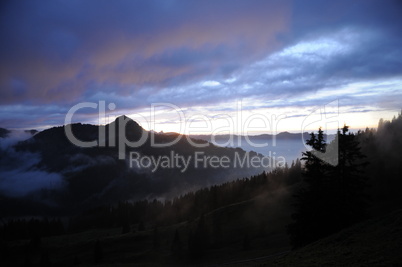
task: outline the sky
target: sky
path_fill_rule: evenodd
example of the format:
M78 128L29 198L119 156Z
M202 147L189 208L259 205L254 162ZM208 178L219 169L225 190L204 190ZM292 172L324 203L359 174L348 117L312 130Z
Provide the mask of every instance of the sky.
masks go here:
M123 114L135 119L147 130L187 133L235 133L248 134L281 131L298 132L322 127L335 128L346 123L353 129L377 126L379 118L390 119L402 109L402 2L389 0L305 1L210 0L78 1L73 0L25 1L1 1L0 8L0 127L12 129L42 129L66 123L66 115L73 107L82 103L95 103L96 107L80 108L72 117L74 122L104 124ZM106 116L99 115L99 111L104 105Z

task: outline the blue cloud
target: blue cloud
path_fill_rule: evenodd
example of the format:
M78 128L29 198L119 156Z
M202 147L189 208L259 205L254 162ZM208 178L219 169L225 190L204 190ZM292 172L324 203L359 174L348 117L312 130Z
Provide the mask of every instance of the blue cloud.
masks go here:
M398 81L402 68L402 29L401 6L398 1L341 1L333 2L313 0L308 3L297 1L195 1L115 1L112 6L109 1L39 1L10 1L2 4L0 19L0 35L3 41L0 45L0 125L13 128L36 123L43 125L61 124L66 111L77 102L107 100L116 104L121 111L137 110L147 107L153 102L169 102L186 107L214 105L243 98L256 99L276 103L267 106L312 105L327 98L316 93L331 89L340 92L329 97L341 97L357 105L375 105L395 107L400 99L401 84L375 89L377 81L391 80ZM341 89L359 82L372 82L372 95L356 96ZM81 116L86 120L93 112L89 111ZM318 95L312 99L306 99L305 94ZM214 81L215 86L207 86L208 81Z

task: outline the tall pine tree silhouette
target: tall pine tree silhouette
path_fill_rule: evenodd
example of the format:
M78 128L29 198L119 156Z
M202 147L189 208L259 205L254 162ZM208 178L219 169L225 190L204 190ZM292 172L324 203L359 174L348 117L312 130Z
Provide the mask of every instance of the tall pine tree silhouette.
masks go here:
M358 142L354 134L348 133L348 126L344 126L342 130L339 129L334 141L327 145L325 141L323 132L320 127L317 135L311 132L310 139L305 142L313 148L311 151L304 152L302 159L304 161L303 184L294 195L295 199L295 213L291 215L294 222L288 225L288 229L293 247L300 247L324 237L367 217L367 206L364 195L365 185L365 180L361 172L361 167L365 164L363 161L364 157L361 152ZM318 153L325 153L327 149L334 151L334 146L338 146L338 163L335 167L321 159L324 157L318 157Z

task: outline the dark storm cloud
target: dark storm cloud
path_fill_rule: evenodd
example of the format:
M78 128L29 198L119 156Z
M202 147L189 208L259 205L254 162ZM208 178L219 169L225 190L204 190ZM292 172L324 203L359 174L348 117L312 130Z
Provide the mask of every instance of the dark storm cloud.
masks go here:
M1 55L3 61L1 83L2 88L1 101L5 103L19 102L26 100L39 103L75 101L92 85L96 85L96 90L107 91L108 84L116 84L123 93L131 92L127 85L141 86L150 85L157 87L164 85L167 80L172 79L179 83L192 77L208 67L210 71L219 70L220 62L237 56L237 65L264 53L275 41L272 35L284 29L284 19L281 15L287 10L277 4L271 6L260 0L258 5L242 1L223 2L201 1L115 1L112 6L108 1L52 1L30 2L9 2L2 10L2 38Z
M145 107L154 102L169 102L184 106L218 104L219 102L250 97L267 101L296 97L298 105L313 105L315 100L302 101L304 94L330 88L336 89L353 83L401 78L402 65L402 31L401 4L397 1L283 1L165 1L63 1L10 1L2 4L0 20L0 111L0 124L4 127L22 127L18 125L50 125L63 123L65 114L71 106L81 101L94 101L105 100L116 103L118 109L125 110ZM366 104L371 104L378 99L389 104L389 88L382 88L375 92L382 97L367 98L348 95L343 97ZM88 118L96 111L84 111ZM284 101L275 105L282 106L290 103Z
M396 0L388 0L384 1L368 0L338 1L330 1L312 0L307 3L300 1L294 1L293 4L294 7L292 15L292 37L300 38L306 35L317 34L338 29L352 25L358 25L373 29L379 29L391 33L396 33L402 29L400 15L402 8L400 1Z

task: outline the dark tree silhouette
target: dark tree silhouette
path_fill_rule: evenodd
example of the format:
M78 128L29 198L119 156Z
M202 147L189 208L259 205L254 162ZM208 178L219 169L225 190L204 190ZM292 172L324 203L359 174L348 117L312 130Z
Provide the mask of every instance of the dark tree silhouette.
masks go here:
M171 249L173 257L180 258L182 254L182 243L179 234L178 230L176 228L173 241Z
M189 249L190 257L193 259L198 259L203 257L207 248L208 244L208 232L206 228L204 215L203 213L199 219L197 227L195 232L189 236Z
M122 234L125 234L130 232L130 226L128 222L129 221L124 221L122 227Z
M155 250L159 249L160 245L159 235L158 231L158 227L156 225L153 230L153 249Z
M295 195L295 213L291 215L294 221L288 227L288 232L290 235L293 247L300 247L326 236L363 219L367 217L367 206L364 191L366 186L366 182L362 175L361 170L364 165L363 158L359 145L355 135L348 133L348 127L344 126L342 130L338 132L334 141L327 145L324 139L324 134L320 128L317 135L311 132L310 139L305 143L311 146L314 150L303 153L302 161L305 161L303 177L303 186L299 188ZM334 166L321 159L324 157L317 155L322 155L327 151L337 151L338 163Z
M143 222L142 220L139 224L138 229L138 231L144 231L145 229L145 227Z
M40 266L45 267L51 266L51 263L49 259L49 253L46 249L43 253L42 251L40 262Z
M359 132L357 136L360 142L363 153L367 156L367 160L372 164L366 165L366 174L369 178L370 188L368 188L373 206L370 210L373 215L383 215L397 209L402 209L402 196L401 192L402 184L402 159L401 155L402 147L402 111L390 121L381 119L378 125L377 130L368 128L364 131Z
M95 242L93 255L94 259L94 263L97 264L102 262L103 256L103 250L101 244L99 240L98 240Z
M243 239L243 241L242 246L243 250L249 250L250 248L250 241L248 235L249 234L246 234Z
M345 125L340 132L339 130L336 138L339 138L339 160L338 164L329 170L329 176L332 181L331 185L332 193L333 207L337 215L336 219L333 223L335 228L343 228L368 217L367 211L368 205L366 192L367 180L365 176L363 176L363 169L368 164L365 160L366 156L362 154L359 143L355 135L348 132L348 126Z

